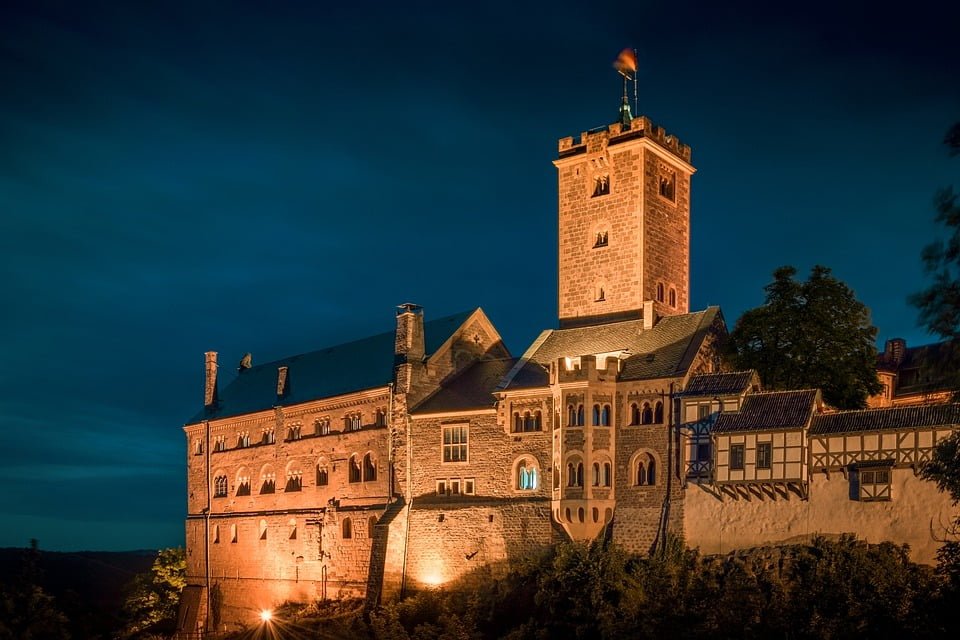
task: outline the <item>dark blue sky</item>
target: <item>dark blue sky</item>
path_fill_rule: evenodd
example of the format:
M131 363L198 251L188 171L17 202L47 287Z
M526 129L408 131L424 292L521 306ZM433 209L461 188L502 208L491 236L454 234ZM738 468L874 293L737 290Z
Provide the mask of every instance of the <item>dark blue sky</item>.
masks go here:
M480 305L518 354L541 329L556 325L556 139L616 120L619 81L610 64L623 45L639 49L640 111L693 147L692 308L720 303L731 326L742 311L762 302L763 286L776 266L826 264L871 307L882 338L902 335L915 344L928 340L904 298L924 284L918 254L936 236L931 201L937 187L958 182L958 161L947 159L939 140L960 114L959 11L943 1L885 10L875 3L801 4L786 10L772 4L555 2L537 7L498 3L336 3L296 2L86 3L29 1L0 7L0 434L0 545L22 546L33 536L49 549L129 549L182 543L185 454L181 425L202 403L202 353L217 349L228 373L246 350L259 362L391 329L395 304L414 300L433 318Z

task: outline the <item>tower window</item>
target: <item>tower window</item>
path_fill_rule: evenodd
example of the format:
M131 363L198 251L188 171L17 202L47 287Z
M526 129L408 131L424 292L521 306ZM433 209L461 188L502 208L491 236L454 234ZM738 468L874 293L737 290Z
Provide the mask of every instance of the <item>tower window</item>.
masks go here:
M596 296L595 301L598 302L605 301L605 292L603 287L598 287Z
M677 305L677 297L675 288L671 287L669 291L669 302L670 306L675 308Z
M594 177L594 187L592 197L596 197L608 194L610 193L610 189L609 174L601 174Z
M608 246L608 231L601 231L597 232L594 245L594 248L604 247Z
M675 201L675 172L664 172L666 173L661 173L658 179L658 191L659 195L671 201L671 202Z
M354 483L361 482L362 478L360 463L356 455L352 455L349 459L348 465L349 473L348 471L349 478L349 482Z
M657 289L656 298L658 302L664 302L664 287L663 283L657 283Z

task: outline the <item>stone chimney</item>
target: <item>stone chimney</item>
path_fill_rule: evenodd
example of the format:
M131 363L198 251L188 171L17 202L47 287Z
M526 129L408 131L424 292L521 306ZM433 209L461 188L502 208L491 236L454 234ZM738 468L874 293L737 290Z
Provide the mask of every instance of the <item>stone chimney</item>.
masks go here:
M642 313L643 323L643 329L648 330L652 329L656 322L655 302L652 300L643 301Z
M410 393L422 378L423 362L425 351L423 313L422 307L411 303L405 303L398 306L395 340L395 387L398 393Z
M884 359L893 364L899 366L904 359L906 348L906 343L905 339L899 338L893 338L886 341L884 353Z
M278 374L276 394L278 398L282 398L287 394L288 388L288 366L280 366L278 369Z
M217 357L217 352L213 351L205 352L205 386L204 407L211 407L216 404L218 398L217 387L217 372L218 368Z

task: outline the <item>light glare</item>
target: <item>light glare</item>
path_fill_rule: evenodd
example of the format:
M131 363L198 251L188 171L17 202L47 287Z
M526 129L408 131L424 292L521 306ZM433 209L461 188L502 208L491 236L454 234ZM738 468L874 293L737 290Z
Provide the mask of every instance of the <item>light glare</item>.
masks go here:
M262 610L260 613L260 619L264 622L270 622L272 618L272 610Z

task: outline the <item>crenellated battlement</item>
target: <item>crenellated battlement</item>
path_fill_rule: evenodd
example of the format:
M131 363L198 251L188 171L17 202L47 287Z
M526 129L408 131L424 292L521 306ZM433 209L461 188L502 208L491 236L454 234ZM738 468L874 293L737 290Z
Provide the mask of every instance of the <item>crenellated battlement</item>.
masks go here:
M687 163L691 163L691 147L681 142L677 137L667 133L665 129L656 125L647 116L639 116L632 119L628 128L619 122L582 132L578 138L570 136L558 140L558 157L562 159L586 153L596 153L607 147L640 138L647 138L655 142L665 150Z

